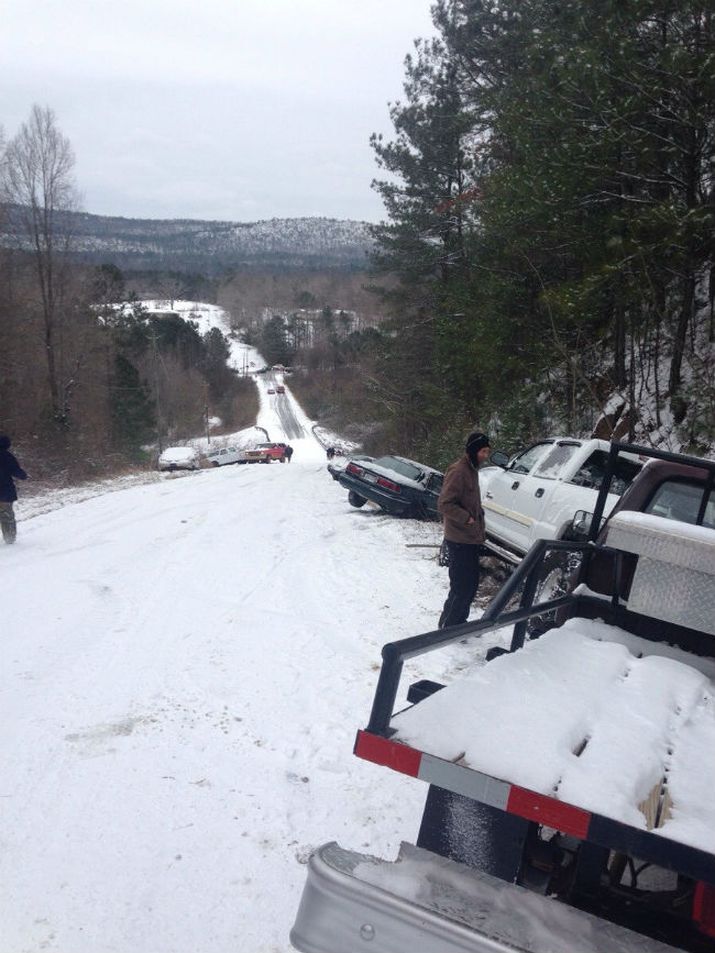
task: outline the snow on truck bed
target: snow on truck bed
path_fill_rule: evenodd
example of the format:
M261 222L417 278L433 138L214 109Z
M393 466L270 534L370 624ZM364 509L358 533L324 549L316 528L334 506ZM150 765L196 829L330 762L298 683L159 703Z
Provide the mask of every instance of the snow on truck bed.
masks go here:
M396 740L433 755L642 829L653 827L653 805L665 789L665 804L656 833L715 854L715 683L712 663L669 647L654 645L598 620L572 619L512 654L500 656L462 680L448 686L391 719Z

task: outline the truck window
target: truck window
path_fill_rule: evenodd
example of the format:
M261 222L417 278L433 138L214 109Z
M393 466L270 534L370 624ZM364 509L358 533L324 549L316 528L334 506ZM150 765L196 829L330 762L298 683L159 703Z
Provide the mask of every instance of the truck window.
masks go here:
M576 451L580 449L580 445L572 444L556 444L539 465L535 469L533 475L547 479L557 479L564 466Z
M509 465L508 470L513 473L520 474L527 474L553 446L552 442L537 444L517 455Z
M599 490L607 469L608 461L608 452L596 449L588 458L569 482L575 485L586 487L590 489ZM622 495L642 468L642 465L627 459L618 457L609 492L618 496Z
M692 524L696 523L703 495L703 485L691 484L686 482L671 480L663 483L657 489L644 512L670 519ZM711 491L708 498L702 525L709 528L715 528L715 491Z

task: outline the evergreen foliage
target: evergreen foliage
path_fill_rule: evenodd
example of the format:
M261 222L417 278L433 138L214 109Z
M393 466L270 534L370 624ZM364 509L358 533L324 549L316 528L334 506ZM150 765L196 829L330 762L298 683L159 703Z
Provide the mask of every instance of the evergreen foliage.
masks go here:
M394 141L372 137L377 163L391 176L374 184L385 202L387 221L375 228L378 267L398 273L402 286L391 295L400 347L385 350L381 376L402 394L396 425L413 449L431 447L433 428L457 420L500 427L511 445L554 428L588 433L608 397L618 391L625 400L620 435L662 440L661 425L671 413L680 425L680 443L707 446L714 436L706 421L713 403L712 347L698 366L703 339L711 345L712 284L715 224L712 171L715 166L715 12L706 0L630 0L584 4L574 0L438 0L432 11L439 36L406 59L404 101L391 105ZM633 411L650 403L653 416Z

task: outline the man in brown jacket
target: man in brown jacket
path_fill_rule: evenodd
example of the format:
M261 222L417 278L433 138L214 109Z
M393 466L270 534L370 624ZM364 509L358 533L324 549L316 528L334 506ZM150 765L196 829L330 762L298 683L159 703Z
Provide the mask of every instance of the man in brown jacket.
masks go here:
M438 508L444 520L444 535L448 552L450 590L438 623L439 629L461 624L467 621L471 605L478 588L480 567L479 557L485 537L484 526L484 515L481 502L478 478L478 467L488 459L490 452L489 438L483 432L473 432L467 440L464 455L447 469L438 501Z

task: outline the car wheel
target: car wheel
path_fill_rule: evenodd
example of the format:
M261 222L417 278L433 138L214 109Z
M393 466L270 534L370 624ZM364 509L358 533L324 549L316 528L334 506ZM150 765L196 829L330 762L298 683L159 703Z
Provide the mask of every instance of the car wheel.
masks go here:
M212 461L212 466L215 467L219 467L219 465L218 461Z
M351 506L358 508L364 506L367 501L366 499L362 497L354 491L350 490L348 496L348 501Z

